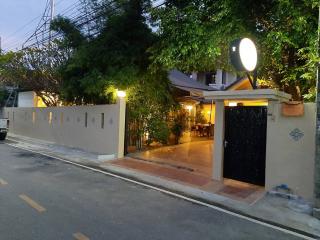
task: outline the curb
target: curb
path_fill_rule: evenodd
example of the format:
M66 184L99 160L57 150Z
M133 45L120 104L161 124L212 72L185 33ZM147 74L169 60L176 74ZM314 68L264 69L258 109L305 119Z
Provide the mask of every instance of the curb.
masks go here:
M240 215L246 218L248 218L279 228L289 231L314 239L320 239L320 236L301 230L287 226L287 225L280 224L276 222L253 216L243 211L235 209L217 202L212 201L204 198L186 193L182 191L178 191L175 189L171 189L158 184L148 182L137 177L131 176L129 174L119 173L120 172L110 170L94 164L82 163L75 162L75 161L58 156L54 156L46 154L25 148L17 146L13 146L5 142L7 145L28 151L33 152L40 155L46 156L53 159L58 160L65 160L62 162L84 169L94 171L95 170L108 174L117 175L122 178L125 178L137 182L136 185L140 185L137 183L142 183L145 188L149 188L146 185L168 192L178 195L182 196L181 200L188 201L187 198L195 201L192 203L202 206L200 204L195 202L199 202L216 207L235 214ZM19 143L19 141L11 139L7 140Z

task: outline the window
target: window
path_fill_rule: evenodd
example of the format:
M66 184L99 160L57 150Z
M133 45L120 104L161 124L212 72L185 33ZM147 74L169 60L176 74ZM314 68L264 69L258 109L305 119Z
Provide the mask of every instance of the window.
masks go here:
M208 73L206 73L205 78L205 84L207 85L216 83L215 82L215 74L212 72Z

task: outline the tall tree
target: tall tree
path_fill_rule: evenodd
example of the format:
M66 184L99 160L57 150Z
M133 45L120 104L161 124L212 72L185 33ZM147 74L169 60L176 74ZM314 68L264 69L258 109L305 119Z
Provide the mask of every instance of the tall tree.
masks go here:
M93 37L88 35L86 41L82 41L85 36L81 33L81 29L77 29L76 24L66 19L58 18L52 25L53 29L64 33L66 42L69 42L69 46L75 49L73 56L61 71L64 79L64 85L63 96L68 101L79 103L100 103L112 101L112 96L108 96L106 93L109 87L122 88L126 88L139 80L146 72L149 64L147 50L153 43L155 38L151 30L147 24L144 14L146 8L149 4L149 1L141 0L130 0L126 1L120 1L113 3L111 8L109 1L105 1L106 8L99 11L94 12L93 18L97 15L105 14L106 18L104 25L99 27L100 31Z
M156 140L166 142L169 133L166 121L166 116L174 104L170 91L167 73L158 68L149 69L150 57L148 50L157 40L155 35L147 23L146 12L151 5L149 0L131 0L111 1L105 0L96 9L96 2L87 1L88 6L92 6L92 19L100 19L94 28L95 34L88 34L76 23L60 17L53 22L52 29L64 33L62 44L73 48L73 54L67 63L60 68L63 81L61 96L67 102L79 104L93 104L110 103L114 101L114 89L120 89L126 90L129 113L133 132L139 147L144 133L149 132L149 141Z
M182 1L176 0L170 0L164 8L157 9L152 12L153 19L158 25L159 43L152 49L154 65L162 64L167 69L177 67L184 71L211 71L221 67L229 71L228 48L231 40L240 37L251 37L257 42L261 56L259 64L259 77L265 80L274 82L278 87L292 94L295 99L301 99L304 95L310 97L309 92L313 90L315 83L314 67L316 60L315 50L317 26L317 17L316 0L265 0L261 1L247 0L219 0L215 1L201 0Z
M30 48L25 49L18 52L11 52L1 55L0 56L0 82L3 84L17 86L22 89L33 91L40 97L47 106L56 106L59 102L59 96L62 83L62 79L58 71L58 69L68 58L71 53L60 48L57 44L52 43L51 45L43 48L42 49Z

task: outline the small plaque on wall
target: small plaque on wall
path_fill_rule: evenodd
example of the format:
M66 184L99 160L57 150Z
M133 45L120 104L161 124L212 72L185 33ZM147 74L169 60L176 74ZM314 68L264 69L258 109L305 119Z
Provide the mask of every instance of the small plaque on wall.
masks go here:
M303 102L295 101L289 101L291 102L286 102L282 103L281 111L283 116L290 117L299 117L304 115L304 106Z

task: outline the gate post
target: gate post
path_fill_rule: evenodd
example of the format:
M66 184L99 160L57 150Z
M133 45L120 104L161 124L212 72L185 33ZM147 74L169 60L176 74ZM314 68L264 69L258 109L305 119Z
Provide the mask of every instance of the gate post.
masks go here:
M125 132L126 106L126 99L123 97L119 97L117 103L119 109L118 110L119 117L118 118L118 135L117 150L118 150L117 154L117 158L123 158L124 156L124 150Z
M225 117L224 100L216 100L215 105L215 115L214 136L214 140L212 166L213 167L212 172L212 176L214 180L218 180L219 181L223 179L223 173L224 151L224 139L225 121Z

